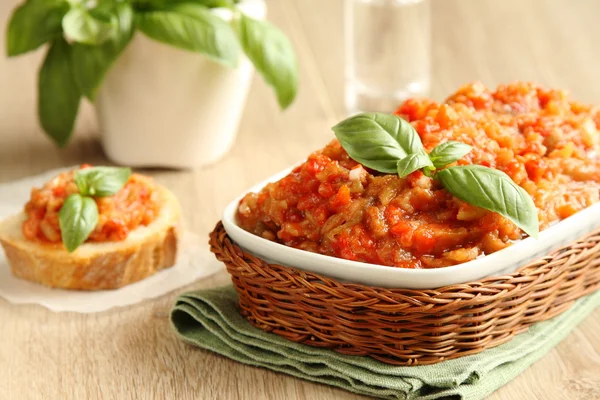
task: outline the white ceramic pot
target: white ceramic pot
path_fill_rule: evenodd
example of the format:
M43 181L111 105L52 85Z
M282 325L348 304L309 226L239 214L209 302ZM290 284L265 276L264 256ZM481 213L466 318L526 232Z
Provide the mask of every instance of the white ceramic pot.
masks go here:
M226 154L234 142L253 74L253 67L248 59L242 55L236 69L229 68L211 60L201 54L178 49L150 39L138 32L107 75L97 95L95 105L102 136L102 144L107 157L115 163L137 167L195 168L213 163ZM248 16L261 19L266 16L266 7L263 0L245 0L239 5ZM226 20L231 18L231 14L221 9L216 12Z

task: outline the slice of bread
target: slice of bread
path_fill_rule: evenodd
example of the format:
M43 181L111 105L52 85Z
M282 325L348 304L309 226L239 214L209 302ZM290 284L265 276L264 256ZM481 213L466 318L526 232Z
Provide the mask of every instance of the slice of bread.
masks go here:
M23 236L21 227L25 217L24 212L11 216L0 223L0 242L4 249L13 274L18 277L51 287L68 289L89 290L115 289L146 278L163 269L173 266L176 260L180 228L181 212L177 199L167 188L156 185L163 200L163 204L157 218L147 226L141 226L130 232L125 240L117 242L92 242L84 243L72 253L68 253L61 244L45 244L28 240Z

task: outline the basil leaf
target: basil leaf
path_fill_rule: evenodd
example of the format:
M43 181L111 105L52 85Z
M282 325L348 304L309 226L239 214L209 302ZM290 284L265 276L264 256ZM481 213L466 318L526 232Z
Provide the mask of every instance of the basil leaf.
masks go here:
M279 105L283 110L292 103L296 96L298 84L298 65L294 49L287 37L279 29L267 22L253 19L241 13L237 31L243 49L246 55L252 62L257 71L261 74L266 83L270 85L275 91Z
M410 154L423 152L423 147L419 136L410 123L394 115L379 113L363 113L349 118L339 123L332 128L340 143L352 159L374 170L385 173L396 173L398 160L405 158Z
M77 194L71 194L65 201L59 212L59 224L63 243L68 252L72 252L80 246L89 236L96 226L98 221L98 210L96 202L93 198L88 197Z
M234 6L235 2L232 0L162 0L166 5L181 4L181 5L186 4L191 4L194 6L198 5L209 8L226 8Z
M224 7L224 8L234 6L236 2L237 1L231 0L192 0L193 2L201 4L207 7L213 8Z
M130 4L126 3L118 3L113 11L113 16L117 29L114 37L100 45L95 46L76 43L72 45L73 72L81 93L92 101L94 100L97 91L104 79L107 73L118 57L129 43L133 36L133 10Z
M532 199L526 191L511 180L509 176L498 170L477 165L450 167L439 171L436 175L446 190L456 197L468 203L497 213L509 219L529 235L537 238L539 231L539 225L537 211Z
M165 10L176 12L182 14L188 15L192 17L204 18L207 13L212 16L216 16L216 14L212 13L207 7L202 4L193 3L185 2L181 2L176 0L170 2L166 5Z
M103 0L97 1L90 2L86 3L93 6L91 7L87 7L87 10L93 17L105 22L113 22L113 15L115 7L119 4L123 4L127 2L119 0Z
M156 10L165 9L174 4L192 3L200 5L211 8L216 8L221 7L225 8L233 6L239 1L237 0L136 0L135 4L138 9L145 10Z
M103 43L116 33L116 26L93 15L82 7L76 7L69 10L62 20L62 25L65 36L72 41L84 44L93 45L97 45Z
M472 150L472 146L461 142L453 141L448 141L437 146L430 152L429 156L433 164L437 168L441 168L462 158Z
M131 168L107 167L93 167L77 170L75 173L75 182L79 190L82 195L101 197L114 195L123 188L131 175Z
M36 49L43 44L61 35L62 30L61 23L63 17L69 8L67 1L61 0L29 0L17 7L13 13L8 26L6 48L8 57L14 56L28 52Z
M401 160L397 161L397 172L399 177L403 178L416 171L420 169L425 167L429 167L433 166L433 165L428 155L420 153L415 153L409 155Z
M41 125L48 135L61 147L65 146L70 139L77 114L81 97L71 69L71 48L64 39L61 37L54 40L47 54L39 73L38 82L38 112Z
M139 13L136 20L138 28L147 36L155 40L190 51L200 52L225 65L233 67L237 65L239 53L239 45L229 24L202 6L196 6L193 12L190 11L194 4L186 4L184 9L178 10L177 4L168 10L145 12Z

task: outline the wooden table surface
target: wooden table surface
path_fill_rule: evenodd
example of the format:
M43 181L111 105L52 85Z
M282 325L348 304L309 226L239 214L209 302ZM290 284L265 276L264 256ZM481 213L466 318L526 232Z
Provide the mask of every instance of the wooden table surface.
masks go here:
M184 345L176 339L168 324L168 313L178 292L226 284L230 278L223 272L157 299L137 305L98 314L53 313L39 306L17 306L0 299L0 399L168 398L179 399L302 399L361 398L344 391L233 362L228 359ZM301 159L333 138L330 127L343 117L343 64L341 0L270 0L269 17L291 37L300 58L300 90L295 106L281 114L268 87L260 80L255 78L234 149L216 165L196 171L147 171L179 195L190 230L206 236L229 200L252 184ZM549 86L569 89L578 100L600 104L600 53L598 49L600 2L593 0L433 0L433 47L432 96L439 100L465 82L479 79L489 85L516 80L533 80ZM84 162L106 163L97 138L96 122L90 105L85 106L78 121L76 138L66 150L56 149L42 134L35 116L35 77L42 51L16 59L0 59L0 183L50 169ZM555 349L509 384L495 392L489 399L600 399L600 308L584 321ZM4 23L17 0L0 1L0 14Z

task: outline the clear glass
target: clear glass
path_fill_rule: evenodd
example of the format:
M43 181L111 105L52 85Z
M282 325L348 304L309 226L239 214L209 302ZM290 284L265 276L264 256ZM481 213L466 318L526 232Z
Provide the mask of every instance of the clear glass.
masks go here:
M345 0L344 9L346 72L345 103L348 114L372 111L393 112L404 99L411 97L428 96L430 85L431 32L430 27L430 7L429 0Z

